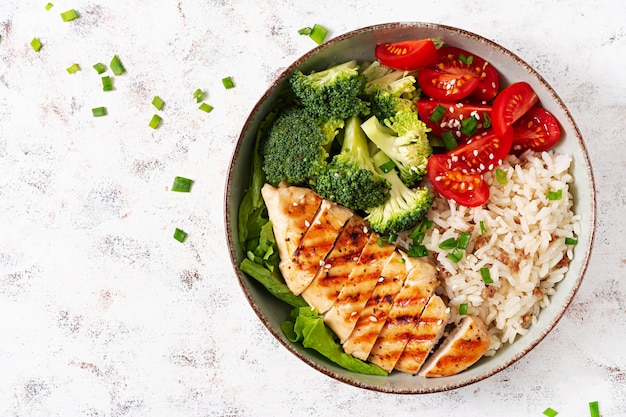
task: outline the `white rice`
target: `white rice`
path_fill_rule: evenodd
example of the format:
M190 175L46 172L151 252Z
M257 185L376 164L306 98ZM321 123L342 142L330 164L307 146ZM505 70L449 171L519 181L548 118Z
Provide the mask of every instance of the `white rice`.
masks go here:
M468 314L480 316L488 326L492 342L487 355L492 355L504 344L513 342L518 335L524 335L536 321L541 309L547 306L558 282L562 280L568 268L568 260L573 258L573 246L565 244L565 237L576 238L579 231L579 217L572 212L573 202L569 187L573 180L569 170L572 160L570 156L549 151L541 153L528 152L520 157L509 156L500 167L507 175L507 184L500 184L493 173L486 174L485 178L490 187L490 199L486 206L475 208L464 207L437 196L427 217L434 222L422 243L433 253L433 259L440 271L442 285L439 291L448 298L452 313L451 322L459 322L459 306L465 302L468 306ZM457 238L461 232L470 232L472 236L462 261L454 262L446 256L450 251L439 249L439 243L450 237ZM492 284L485 284L479 271L484 267L489 268ZM562 197L558 200L548 200L547 195L562 189ZM481 235L480 224L482 220L486 231Z

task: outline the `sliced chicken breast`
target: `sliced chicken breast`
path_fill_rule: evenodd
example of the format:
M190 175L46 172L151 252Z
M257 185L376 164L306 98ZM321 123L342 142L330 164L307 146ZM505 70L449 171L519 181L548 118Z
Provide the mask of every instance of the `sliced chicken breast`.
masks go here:
M286 260L281 259L280 269L290 290L298 296L312 282L320 267L325 267L325 259L333 247L346 222L354 214L351 210L327 200L322 200L318 210L309 227L306 231L295 251Z
M417 322L401 355L395 365L394 369L407 373L416 374L425 361L427 357L440 340L446 327L450 314L450 309L446 305L442 298L437 295L433 295L425 307Z
M360 256L357 264L350 274L336 301L324 316L325 322L335 333L343 344L350 335L356 324L358 319L381 275L382 270L395 252L396 246L386 243L379 244L379 234L372 233Z
M361 313L352 332L343 345L344 351L362 360L366 360L379 334L387 319L387 315L391 308L394 299L401 289L410 267L410 260L401 253L396 251L384 267L371 295Z
M368 240L370 233L363 218L354 214L345 225L329 255L326 257L324 266L320 268L312 282L301 294L307 303L314 308L321 314L325 313L332 305L338 297L350 274L357 264L360 255Z
M444 340L441 346L427 359L418 374L424 377L438 377L454 375L466 369L475 363L481 358L488 348L490 343L487 327L483 321L478 317L474 316L465 316L461 321Z
M439 283L435 267L424 261L416 261L414 266L409 272L402 288L394 300L386 321L369 355L368 360L386 370L390 373L403 351L412 331L416 324L423 310Z

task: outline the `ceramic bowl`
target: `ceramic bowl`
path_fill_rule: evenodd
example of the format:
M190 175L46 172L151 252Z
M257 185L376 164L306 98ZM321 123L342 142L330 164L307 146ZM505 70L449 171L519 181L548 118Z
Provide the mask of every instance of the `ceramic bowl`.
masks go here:
M323 374L351 385L377 391L404 394L418 394L450 390L483 380L515 363L537 345L554 327L572 300L583 279L592 247L595 222L595 190L593 176L583 138L566 106L556 93L536 71L512 52L492 41L462 29L431 23L389 23L358 29L330 40L305 54L284 70L260 99L247 119L235 148L228 174L225 197L225 224L230 253L235 274L247 299L260 320L287 350ZM305 72L325 69L331 65L354 59L361 61L372 61L375 43L441 36L446 43L475 53L490 62L499 70L502 86L517 81L527 81L539 96L541 105L555 115L562 125L563 135L556 149L573 156L573 175L576 181L572 189L575 199L574 212L583 216L574 257L564 280L558 284L556 293L551 297L551 304L540 313L537 323L531 327L528 334L503 347L493 357L485 357L469 369L454 376L427 379L402 373L395 372L386 377L364 375L350 372L336 366L312 352L289 342L281 332L280 325L288 316L290 308L278 301L255 281L239 270L237 266L245 255L237 241L237 213L240 202L248 185L255 134L258 124L270 110L279 91L284 88L291 73L298 68Z

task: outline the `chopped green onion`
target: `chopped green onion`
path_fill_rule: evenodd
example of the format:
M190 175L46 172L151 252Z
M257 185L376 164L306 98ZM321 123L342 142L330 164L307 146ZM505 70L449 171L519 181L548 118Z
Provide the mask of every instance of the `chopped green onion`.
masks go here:
M99 117L107 115L107 111L105 107L99 107L95 108L92 108L92 111L93 117Z
M182 243L183 242L184 242L188 234L182 230L178 228L176 228L173 236L174 238L175 239Z
M480 231L481 235L485 233L486 231L486 227L484 221L481 220L479 223Z
M468 305L467 303L463 303L459 305L459 315L464 316L468 314Z
M456 246L460 249L466 249L469 242L471 238L471 234L467 232L461 232L458 239L458 246Z
M45 7L45 10L48 11L53 7L53 4L51 3L47 3Z
M441 135L441 139L443 140L445 148L448 150L452 150L458 146L458 143L452 132L453 131L446 131Z
M226 89L230 89L235 87L232 77L229 76L222 79L222 83L223 85Z
M60 14L62 19L64 22L68 22L75 19L79 17L78 13L73 9L70 9Z
M378 245L381 246L385 243L393 244L396 240L397 238L397 234L395 233L391 233L390 235L384 236L379 237L378 241Z
M549 407L544 410L543 414L548 417L555 417L558 413L557 411Z
M473 56L471 55L467 56L464 54L460 54L459 57L459 61L460 61L465 64L471 65L473 61Z
M193 180L186 178L178 176L175 176L173 184L171 188L171 191L178 192L189 192L193 183Z
M565 244L568 245L576 245L578 242L578 240L574 238L566 237L565 240Z
M213 110L213 106L210 105L206 103L202 103L199 107L199 109L207 113L211 112Z
M473 116L469 117L462 120L461 125L460 131L464 134L468 136L470 136L474 134L475 133L478 126L478 120Z
M441 242L440 241L439 248L441 249L448 250L457 248L458 244L458 243L457 239L451 237Z
M160 124L162 119L159 115L155 114L154 114L151 119L149 123L149 126L154 129L158 128L158 127Z
M463 251L463 250L456 248L451 252L446 255L449 259L456 263L463 259L464 252Z
M199 88L198 89L194 91L193 96L196 100L197 103L201 103L204 97L204 95L203 91Z
M485 284L490 284L494 282L490 275L490 271L489 268L485 267L481 267L480 270L481 276Z
M496 168L496 169L495 173L497 182L504 185L505 184L508 182L507 174L504 170L500 168Z
M328 31L326 28L316 23L313 28L305 27L297 31L299 34L309 36L312 40L318 44L323 43L327 35Z
M562 190L557 190L559 191L548 191L546 198L549 200L553 201L560 200L562 197Z
M379 166L379 168L383 173L387 173L391 171L396 167L395 163L391 160L387 160L386 162Z
M79 64L75 63L66 69L69 74L73 74L78 71L80 70L80 68Z
M112 91L113 89L113 84L112 80L110 76L104 76L102 77L101 77L103 89L103 91Z
M428 255L428 251L424 244L410 244L408 250L408 256L411 257L423 257Z
M591 417L600 417L599 406L598 401L592 401L594 402L589 402L589 406L590 414Z
M439 123L446 112L446 108L442 105L438 104L433 111L429 117L430 120L435 123Z
M118 76L122 74L126 71L118 56L119 55L114 55L109 65L114 75Z
M164 105L164 101L158 96L154 96L152 103L157 110L162 110Z
M31 46L35 52L39 52L41 49L42 45L40 41L37 37L34 37L30 43Z
M490 126L491 128L491 118L490 113L486 112L483 112L483 128L488 129Z
M101 74L105 72L106 70L106 68L104 64L97 62L99 63L94 64L93 67L97 72L99 74Z

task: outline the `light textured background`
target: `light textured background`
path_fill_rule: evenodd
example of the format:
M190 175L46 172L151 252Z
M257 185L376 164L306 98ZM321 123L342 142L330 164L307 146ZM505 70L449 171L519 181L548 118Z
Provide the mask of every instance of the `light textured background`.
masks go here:
M0 390L0 416L437 416L540 416L547 406L559 410L559 416L588 416L588 402L599 400L602 416L626 416L626 257L624 247L626 92L626 3L621 0L525 1L329 1L129 0L125 1L53 0L54 8L45 11L46 0L3 0L0 4ZM586 277L567 314L544 341L516 365L482 382L446 393L414 396L383 394L350 387L320 374L298 360L272 338L247 305L229 262L223 228L224 180L231 154L245 117L277 74L316 44L296 31L317 22L330 28L329 38L366 25L396 21L424 21L460 27L499 42L535 67L568 105L586 140L598 188L598 218L596 243ZM118 53L128 72L114 79L115 91L104 93L92 65L100 60L106 64ZM152 131L147 125L155 110L150 103L155 94L166 100L161 128ZM176 174L196 180L189 195L167 191ZM210 115L199 111L191 95L196 88L203 88L215 109ZM64 24L58 13L75 7L81 18ZM171 238L175 226L190 234L184 245ZM108 117L92 118L91 107L107 106ZM232 75L237 88L225 91L219 80ZM44 45L40 53L33 52L28 43L37 35ZM71 76L64 69L76 61L83 70Z

